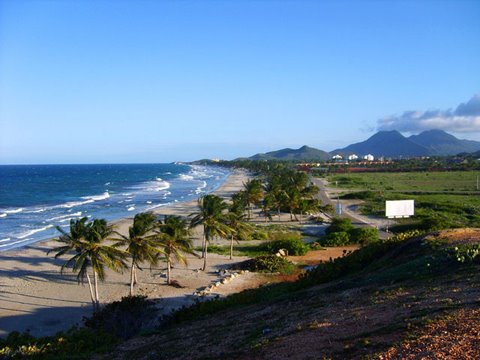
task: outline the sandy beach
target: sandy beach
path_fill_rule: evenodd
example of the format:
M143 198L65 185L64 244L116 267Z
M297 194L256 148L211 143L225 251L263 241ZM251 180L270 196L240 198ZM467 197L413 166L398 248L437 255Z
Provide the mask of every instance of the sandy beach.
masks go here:
M22 331L28 330L35 336L49 335L67 329L76 324L82 325L82 317L91 315L92 307L87 283L78 285L75 275L68 269L62 274L59 269L66 259L54 259L53 254L47 255L47 251L58 245L53 239L26 247L0 253L0 336L4 336L13 330ZM177 288L165 285L165 263L151 269L148 264L139 274L139 284L136 288L136 293L148 296L153 299L159 299L158 306L164 313L168 313L173 309L193 302L194 292L220 280L223 276L219 275L218 270L236 261L245 260L239 257L231 260L226 256L210 254L208 271L199 271L204 260L189 256L187 266L175 265L171 276L184 288ZM109 271L105 282L100 284L100 297L102 302L109 302L119 300L129 292L129 279L128 270L121 274ZM214 293L225 295L258 285L266 280L258 278L258 284L254 274L245 274L218 288ZM214 194L228 198L235 192L241 189L248 177L245 171L235 170ZM187 216L197 210L197 201L189 201L170 205L156 210L158 214ZM115 222L117 232L126 233L132 222L131 217ZM195 229L193 235L194 245L198 247L201 243L201 229Z

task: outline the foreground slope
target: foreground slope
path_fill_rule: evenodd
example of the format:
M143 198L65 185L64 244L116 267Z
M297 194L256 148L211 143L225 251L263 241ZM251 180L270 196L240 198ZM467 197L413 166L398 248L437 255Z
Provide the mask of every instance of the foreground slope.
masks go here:
M440 232L399 242L368 246L337 261L319 267L298 283L273 285L267 290L251 290L237 296L238 304L225 308L219 305L207 307L198 306L196 310L206 315L172 325L151 336L134 339L120 346L114 354L116 359L275 359L360 358L370 355L381 359L426 358L441 358L450 351L468 359L480 358L480 266L478 259L462 263L458 261L465 247L474 247L480 245L480 229L462 229Z

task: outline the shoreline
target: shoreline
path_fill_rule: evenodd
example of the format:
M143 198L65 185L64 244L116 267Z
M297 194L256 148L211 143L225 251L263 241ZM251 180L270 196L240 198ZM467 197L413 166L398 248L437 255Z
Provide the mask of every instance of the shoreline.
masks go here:
M88 285L77 284L76 276L69 268L62 274L59 269L68 257L54 259L53 254L47 255L47 251L58 244L55 237L22 247L0 252L0 286L2 293L0 300L0 338L12 331L28 331L35 336L52 335L56 332L66 330L75 325L81 325L81 321L84 316L90 316L92 311ZM227 256L209 254L209 265L206 272L198 271L204 260L189 256L187 266L175 265L172 271L172 278L178 281L184 288L175 288L165 284L164 272L166 267L164 261L155 268L146 265L143 271L138 272L139 282L135 294L148 296L154 299L161 299L158 303L164 313L169 313L172 309L193 303L193 293L199 288L208 286L219 278L218 269L237 261L246 259L240 256L230 261ZM108 271L106 281L99 286L100 298L103 303L119 300L128 295L129 287L128 270L121 274ZM248 179L248 172L234 169L220 186L211 193L226 198L243 187L243 183ZM196 211L197 199L184 202L178 202L153 210L154 214L187 216ZM111 222L119 232L126 234L133 218L124 218ZM193 229L192 238L195 247L201 243L201 228ZM222 290L226 294L235 292L234 286L229 293L227 284Z
M226 167L216 167L212 165L191 165L183 164L190 167L187 172L180 172L178 176L161 182L167 184L165 188L159 188L168 192L162 198L167 202L162 202L161 196L153 192L150 198L145 198L145 191L151 191L151 180L140 181L137 190L131 190L127 187L120 189L113 189L110 197L109 189L105 188L102 195L87 195L83 196L77 195L77 198L60 200L54 204L36 204L8 207L0 212L0 217L7 217L7 221L0 237L0 254L25 248L57 238L60 233L54 228L58 225L67 230L69 225L64 222L76 217L86 216L98 219L105 218L110 225L120 223L126 219L132 219L136 213L150 211L156 213L162 213L164 209L174 207L180 203L195 201L201 194L216 193L228 180L233 170ZM200 174L199 180L204 184L194 189L197 185L191 185L190 194L181 189L186 185L182 182L183 176L189 181L197 170ZM105 200L111 197L118 199L105 203L98 208L73 208L73 206L82 205L89 206L90 201L94 206L97 200ZM121 195L138 195L144 199L137 202L128 198L118 197ZM166 195L173 195L168 190L172 184L180 186L177 190L172 190L176 196L167 200ZM9 212L14 213L20 212L22 216L28 217L10 220ZM69 208L62 212L50 213L57 208ZM209 179L202 177L203 172L212 174ZM111 206L113 210L113 216L107 211ZM39 218L35 213L47 214ZM33 214L33 221L29 216L24 214ZM125 191L133 193L123 194ZM210 179L217 175L215 180ZM127 210L127 205L132 207ZM169 164L157 164L161 166Z

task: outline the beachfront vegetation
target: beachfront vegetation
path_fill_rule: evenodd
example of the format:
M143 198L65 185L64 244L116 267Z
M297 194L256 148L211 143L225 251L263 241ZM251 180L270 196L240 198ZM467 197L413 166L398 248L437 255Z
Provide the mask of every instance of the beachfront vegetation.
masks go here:
M106 221L102 219L96 219L87 223L88 218L84 218L70 221L70 233L65 232L62 228L56 227L62 234L57 240L65 245L63 245L52 249L48 252L55 252L55 259L66 254L74 253L74 255L62 265L62 271L66 268L72 268L72 272L77 272L77 280L82 283L87 279L89 287L92 304L95 311L99 309L100 305L98 285L98 280L104 281L105 277L105 267L111 268L115 271L122 271L126 266L125 262L126 254L115 245L109 245L105 244L105 240L113 234L113 227L108 225ZM93 285L89 274L90 270L93 274Z
M154 308L155 304L152 300L148 300L146 296L141 296L140 295L123 297L120 301L115 301L106 305L96 312L89 318L84 319L85 326L98 333L103 332L110 334L117 339L125 340L139 334L140 331L148 325L153 326L152 314L155 310Z
M198 204L199 212L189 215L194 217L191 220L190 226L193 227L200 225L204 226L203 227L202 255L204 262L202 270L205 271L207 266L208 246L210 241L215 237L226 238L231 231L231 229L224 223L224 215L223 213L228 207L227 203L217 195L210 194L200 197L198 200Z
M244 185L244 191L240 194L243 194L245 203L246 203L247 207L248 219L251 220L251 215L252 205L256 205L256 206L260 205L261 201L263 197L263 193L262 182L258 179L249 179Z
M251 259L250 259L235 265L235 269L242 270L248 270L253 272L272 273L278 273L287 275L293 273L295 269L295 265L286 259L285 258L273 255L264 255Z
M187 260L185 254L194 254L192 244L190 237L190 230L188 227L187 221L178 216L166 216L163 225L161 225L157 231L159 244L161 247L167 263L167 284L171 285L171 267L173 260L186 265L187 265Z
M224 220L229 229L230 243L230 259L234 258L233 257L233 251L234 241L239 243L238 239L252 231L252 226L246 222L245 215L237 208L233 202L225 215Z
M158 225L156 217L153 213L149 212L136 214L133 221L133 225L129 229L128 237L117 232L119 238L117 240L116 246L122 246L126 247L126 251L131 258L130 273L130 296L133 296L134 292L134 286L137 282L136 269L142 270L142 263L147 262L150 264L154 265L158 263L159 255L164 253L164 251L156 238L152 236L152 232Z

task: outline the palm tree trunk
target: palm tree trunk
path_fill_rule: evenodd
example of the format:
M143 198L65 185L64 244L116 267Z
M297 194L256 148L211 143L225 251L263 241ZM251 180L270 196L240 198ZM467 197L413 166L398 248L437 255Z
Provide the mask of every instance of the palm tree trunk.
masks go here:
M133 296L134 288L134 274L135 264L132 259L131 271L130 278L130 296Z
M166 258L167 264L167 284L170 285L171 269L171 262L169 257Z
M232 260L233 256L233 249L234 235L231 236L230 252L230 260Z
M205 271L206 270L207 262L208 247L208 243L206 240L205 244L205 248L204 259L203 269L201 270Z
M277 213L279 221L281 220L281 214L280 207L277 208Z
M94 279L95 291L95 295L96 309L99 310L99 301L98 284L98 276L96 271L94 271Z
M133 273L134 277L134 284L135 286L138 282L137 277L137 269L138 268L134 267L134 275Z
M89 286L89 287L91 298L93 308L94 312L96 309L96 305L94 293L91 280L89 274L88 276L88 272L86 275Z
M205 233L206 231L204 227L204 232L202 240L202 258L205 258L206 246L206 235Z

